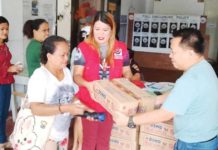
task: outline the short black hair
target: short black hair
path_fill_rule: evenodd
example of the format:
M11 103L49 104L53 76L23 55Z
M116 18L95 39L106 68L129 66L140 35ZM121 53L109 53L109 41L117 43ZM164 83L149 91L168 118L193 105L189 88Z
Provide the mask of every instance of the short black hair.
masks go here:
M9 23L8 21L5 17L1 16L0 17L0 24L5 23L7 23L9 27ZM2 41L5 42L3 43L8 42L8 37Z
M178 30L174 32L173 33L173 37L181 37L181 39L180 44L184 46L192 48L196 53L203 54L205 49L205 47L204 38L202 34L199 30L192 28L183 28L185 29Z
M66 42L67 44L67 40L64 38L59 36L53 35L51 36L50 36L47 38L45 40L42 44L40 57L41 61L42 64L46 64L48 59L47 60L47 55L48 53L53 54L55 51L56 47L56 43L59 42Z

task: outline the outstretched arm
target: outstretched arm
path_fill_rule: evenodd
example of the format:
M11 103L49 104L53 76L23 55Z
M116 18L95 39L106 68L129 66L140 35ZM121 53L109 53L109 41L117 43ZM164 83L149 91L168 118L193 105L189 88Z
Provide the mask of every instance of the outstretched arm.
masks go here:
M166 109L163 108L149 112L143 113L139 113L133 116L133 122L137 125L147 124L151 124L161 122L167 121L171 119L175 116L175 113L167 111ZM113 120L114 120L116 124L126 126L128 123L129 117L117 111L113 113Z

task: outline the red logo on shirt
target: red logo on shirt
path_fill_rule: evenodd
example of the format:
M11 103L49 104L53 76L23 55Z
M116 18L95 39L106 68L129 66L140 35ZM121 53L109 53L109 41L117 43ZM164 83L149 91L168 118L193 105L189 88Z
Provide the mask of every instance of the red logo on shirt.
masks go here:
M123 59L122 53L122 49L118 48L117 50L116 48L114 55L114 59Z

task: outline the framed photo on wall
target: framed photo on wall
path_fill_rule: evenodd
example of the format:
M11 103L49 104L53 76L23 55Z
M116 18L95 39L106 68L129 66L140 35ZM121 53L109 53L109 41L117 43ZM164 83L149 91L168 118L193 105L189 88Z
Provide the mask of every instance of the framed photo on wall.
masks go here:
M134 16L130 17L132 22L132 25L128 24L131 26L132 30L131 29L132 34L130 38L132 37L132 41L130 46L133 51L149 52L160 53L169 53L170 51L170 39L172 38L172 34L175 30L182 29L188 27L194 28L196 29L200 29L201 19L202 21L201 16L179 15L169 15L149 14L134 14Z

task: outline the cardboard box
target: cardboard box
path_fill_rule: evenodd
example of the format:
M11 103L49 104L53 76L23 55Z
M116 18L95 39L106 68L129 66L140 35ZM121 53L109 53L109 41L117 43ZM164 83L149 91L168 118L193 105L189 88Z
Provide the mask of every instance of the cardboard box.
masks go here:
M140 132L139 144L141 145L141 150L173 150L175 142L176 142L175 140L171 140L171 139L164 138L157 136L145 133Z
M131 129L131 128L119 126L115 124L114 123L112 128L111 135L111 136L116 137L118 138L127 140L132 141L138 142L139 138L139 126L138 126L135 128Z
M151 124L147 125L141 125L140 128L140 132L142 132L155 135L165 138L167 138L175 140L174 133L173 124L172 119L171 121L160 123Z
M130 89L129 90L134 92L134 94L138 97L139 101L139 104L137 112L146 112L151 111L153 110L155 106L154 107L156 95L150 93L136 86L131 82L128 80L124 78L120 78L118 79L114 79L111 81L115 84L118 84L119 87L119 84L126 88L126 89Z
M150 96L150 97L143 99L140 101L139 100L138 108L137 112L142 113L151 111L155 109L156 109L154 103L155 105L155 96Z
M113 114L113 110L117 110L127 115L134 115L137 111L139 103L139 102L143 100L145 105L146 105L147 110L151 110L154 108L154 104L153 100L151 100L153 96L144 91L126 79L122 78L118 78L120 79L108 80L102 80L94 81L94 99L99 103L108 111Z
M110 139L110 150L138 150L139 148L138 142L126 140L111 136Z

